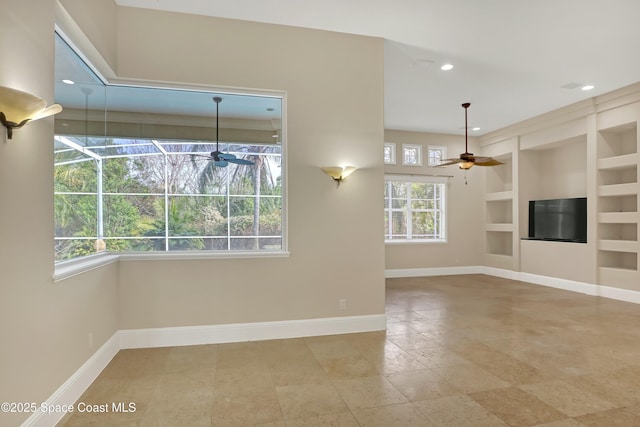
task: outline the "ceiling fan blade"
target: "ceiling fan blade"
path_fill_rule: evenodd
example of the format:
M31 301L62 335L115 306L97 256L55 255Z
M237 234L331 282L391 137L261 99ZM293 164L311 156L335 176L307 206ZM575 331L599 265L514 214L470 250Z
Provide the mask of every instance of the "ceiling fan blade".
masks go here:
M476 157L474 161L474 164L478 166L495 166L499 165L504 164L504 163L490 157Z
M251 161L245 159L235 158L235 157L232 159L225 159L230 163L231 163L243 165L254 165L255 163Z
M221 167L225 167L228 166L228 162L225 160L216 160L218 161L214 161L215 166Z
M220 159L225 160L237 159L236 158L236 156L234 154L228 153L219 153L218 155Z
M436 166L436 167L453 165L459 163L463 161L462 159L457 158L455 159L446 159L444 160L440 163L434 166Z

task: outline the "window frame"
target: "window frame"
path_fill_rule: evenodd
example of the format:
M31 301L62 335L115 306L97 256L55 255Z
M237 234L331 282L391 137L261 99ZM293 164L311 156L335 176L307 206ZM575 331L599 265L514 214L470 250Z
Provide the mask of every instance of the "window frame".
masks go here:
M419 144L402 144L402 165L404 166L419 167L423 165L422 152L423 146ZM414 149L417 151L416 156L416 163L410 163L406 162L406 153L405 155L407 149Z
M396 152L397 148L395 143L389 142L385 142L383 148L383 150L387 148L391 149L390 150L390 159L388 162L384 157L384 150L383 153L383 160L384 164L389 165L394 165L397 163L396 160Z
M62 260L55 261L53 279L57 281L121 260L182 259L252 258L279 257L288 257L288 200L287 134L287 93L283 91L232 89L206 85L193 85L177 82L171 84L147 80L119 80L115 83L110 82L88 61L86 57L67 36L56 28L56 33L71 49L105 87L112 86L128 86L149 89L158 89L182 91L205 92L213 94L223 94L278 98L281 103L281 123L279 131L280 153L280 172L281 190L280 201L281 217L280 248L272 250L183 250L140 252L110 252L104 251Z
M431 167L435 167L440 163L432 163L432 159L431 154L432 151L438 151L441 153L441 157L440 162L444 161L447 157L447 147L445 146L428 145L427 147L427 151L426 155L427 159L427 166Z
M401 182L405 184L411 184L415 183L426 184L436 184L441 185L440 210L440 238L389 238L391 223L385 222L385 231L384 238L385 244L408 244L417 243L422 244L447 243L448 239L448 217L447 213L448 197L448 187L449 177L443 176L413 175L403 175L385 174L384 179L384 185L387 186L389 181L396 182ZM385 214L390 214L389 199L390 198L384 197L384 210ZM407 199L407 206L409 206L411 199ZM410 218L410 208L408 213L406 218ZM391 216L389 215L387 220L391 222ZM412 226L408 225L409 229Z

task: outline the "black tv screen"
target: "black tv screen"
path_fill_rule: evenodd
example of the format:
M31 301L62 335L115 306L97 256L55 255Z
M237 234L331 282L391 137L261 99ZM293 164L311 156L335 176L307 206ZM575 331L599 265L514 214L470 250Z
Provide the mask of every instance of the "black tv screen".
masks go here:
M587 241L587 198L568 198L564 199L534 200L529 201L529 239L586 243Z

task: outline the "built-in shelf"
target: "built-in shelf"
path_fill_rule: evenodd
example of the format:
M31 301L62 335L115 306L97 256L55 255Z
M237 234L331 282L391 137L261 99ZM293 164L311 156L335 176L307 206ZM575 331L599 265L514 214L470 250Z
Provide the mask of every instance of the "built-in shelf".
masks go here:
M623 169L631 167L636 167L639 161L638 153L633 153L629 154L598 159L598 170L608 170Z
M638 199L637 194L630 194L630 195L611 197L601 197L598 199L599 211L604 213L627 212L638 212Z
M511 190L507 191L503 191L487 193L485 195L485 200L488 202L499 201L508 200L512 200L513 198L513 192L514 191Z
M511 159L509 155L509 159L505 159L501 158L504 164L487 168L486 169L485 179L486 193L490 193L511 192L513 189L513 176Z
M638 183L634 182L629 183L606 185L600 185L598 188L598 195L601 196L609 196L607 197L617 196L636 195L638 192Z
M498 268L512 268L514 251L514 190L512 153L507 153L500 156L494 156L505 164L482 169L485 169L485 253L488 264Z
M597 191L598 249L597 253L598 267L598 280L600 284L619 287L632 287L640 282L638 267L640 244L638 240L638 224L640 219L638 203L638 164L639 160L638 147L637 120L600 130L597 136L598 167L597 182Z
M487 230L485 234L486 234L486 254L512 256L513 254L513 233L509 232L499 231L495 231Z
M638 266L637 259L638 257L636 253L617 251L611 251L599 250L599 258L600 266L604 267L620 269L632 271L637 271Z
M487 224L513 224L513 204L512 199L501 199L499 200L487 200L485 205L486 209L486 218L485 220Z
M500 232L509 232L509 233L513 231L513 224L509 223L487 223L489 224L485 224L485 231Z
M599 240L598 245L598 249L605 251L619 252L638 253L639 245L638 241L632 240Z
M598 223L609 223L613 224L628 223L638 223L638 212L602 212L598 214Z

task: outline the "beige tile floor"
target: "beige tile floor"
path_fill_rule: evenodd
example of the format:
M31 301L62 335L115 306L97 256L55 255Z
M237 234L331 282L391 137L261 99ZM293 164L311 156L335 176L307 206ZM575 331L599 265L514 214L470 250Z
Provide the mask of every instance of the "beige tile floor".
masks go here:
M614 426L640 426L640 306L482 275L388 279L386 302L388 331L271 341L121 351L78 401L86 403L136 402L135 413L75 414L64 418L60 426L296 426L434 426L451 427L534 426L545 427Z

